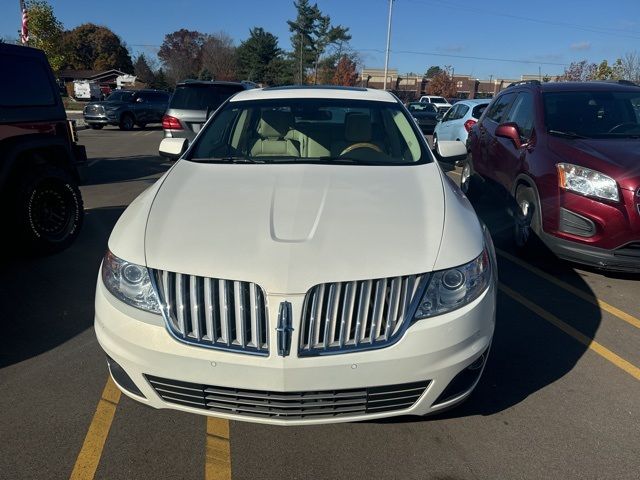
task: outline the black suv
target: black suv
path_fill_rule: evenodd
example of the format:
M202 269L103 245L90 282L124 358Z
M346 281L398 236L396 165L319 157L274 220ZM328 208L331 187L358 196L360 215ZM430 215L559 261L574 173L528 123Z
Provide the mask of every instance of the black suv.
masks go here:
M100 129L109 124L118 126L123 130L132 130L135 125L143 129L148 123L161 123L163 115L167 109L170 95L166 92L157 90L116 90L103 101L89 103L84 109L83 113L85 122L93 129Z
M44 53L36 49L14 45L0 44L0 71L5 72L0 78L0 200L14 228L7 228L5 223L2 229L5 234L17 232L20 244L38 252L52 252L61 250L69 245L78 235L83 219L83 204L78 185L80 178L78 168L86 165L86 153L84 147L76 144L77 136L73 124L67 120L57 84Z

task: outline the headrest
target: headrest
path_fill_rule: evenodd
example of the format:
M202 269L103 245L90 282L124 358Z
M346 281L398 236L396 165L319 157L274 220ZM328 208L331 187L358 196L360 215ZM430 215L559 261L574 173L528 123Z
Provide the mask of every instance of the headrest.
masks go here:
M258 134L264 138L284 138L287 134L294 126L294 119L292 113L280 110L264 110L258 126Z
M355 112L347 114L345 121L345 139L350 142L368 142L371 140L372 130L370 118L369 114L356 113Z

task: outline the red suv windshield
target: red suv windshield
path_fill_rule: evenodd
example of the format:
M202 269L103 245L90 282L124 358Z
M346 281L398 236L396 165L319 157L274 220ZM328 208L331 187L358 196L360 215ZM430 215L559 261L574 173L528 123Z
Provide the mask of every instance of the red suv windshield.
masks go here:
M613 138L628 137L637 138L640 134L640 92L592 91L572 91L570 92L549 92L543 94L546 127L551 134L567 135L591 138Z

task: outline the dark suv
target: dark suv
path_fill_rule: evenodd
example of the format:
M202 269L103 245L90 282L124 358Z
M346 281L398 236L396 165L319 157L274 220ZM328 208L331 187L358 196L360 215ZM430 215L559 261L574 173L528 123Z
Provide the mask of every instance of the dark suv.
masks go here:
M44 53L36 49L14 45L0 44L0 71L5 72L0 78L0 198L6 214L2 222L11 221L12 228L3 223L4 236L18 237L20 244L40 252L53 252L67 247L77 237L83 220L83 204L78 185L80 179L78 168L86 164L85 148L76 144L77 137L73 124L67 121L57 84Z
M210 114L214 112L225 100L240 91L253 88L251 84L247 82L201 81L185 81L177 85L170 102L169 107L162 121L165 137L186 138L192 141Z
M167 108L170 96L167 92L156 90L114 90L104 101L90 103L83 109L84 120L92 129L100 129L107 125L115 125L124 130L132 130L135 125L142 128L151 123L160 123Z
M468 140L469 155L463 169L461 187L471 197L479 186L479 179L487 180L506 191L515 202L514 240L519 247L529 246L536 236L559 257L609 270L640 272L640 87L628 82L541 83L532 81L513 84L497 96L471 131Z

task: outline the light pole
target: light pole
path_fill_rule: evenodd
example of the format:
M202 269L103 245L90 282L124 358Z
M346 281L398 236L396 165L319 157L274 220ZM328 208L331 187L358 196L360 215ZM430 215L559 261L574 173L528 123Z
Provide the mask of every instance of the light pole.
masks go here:
M388 65L390 45L391 24L392 18L392 12L393 0L389 0L388 24L387 33L386 51L385 58L384 76L383 89L386 90L387 86Z

